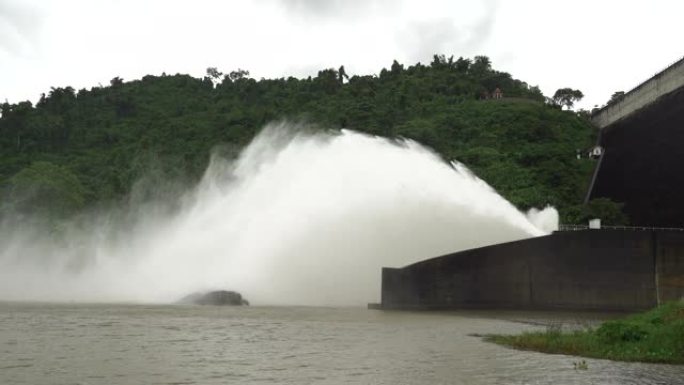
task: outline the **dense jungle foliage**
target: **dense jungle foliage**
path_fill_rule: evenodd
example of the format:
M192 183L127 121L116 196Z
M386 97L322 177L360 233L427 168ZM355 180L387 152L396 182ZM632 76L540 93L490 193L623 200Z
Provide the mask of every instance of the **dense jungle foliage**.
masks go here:
M211 67L203 79L180 74L153 76L126 82L116 76L108 85L89 89L53 88L34 105L29 101L0 104L0 186L5 208L24 213L39 212L63 217L96 204L123 202L129 196L143 176L155 175L158 180L197 181L208 162L212 148L238 149L246 145L267 122L284 119L309 122L326 129L347 128L375 135L412 138L433 148L447 160L455 159L464 163L520 209L550 205L558 207L565 223L584 222L595 205L610 216L620 212L612 202L600 202L588 207L581 204L595 161L576 155L595 143L595 132L585 116L549 103L540 90L493 68L487 56L477 56L473 60L436 55L430 65L417 64L407 67L396 62L376 75L349 76L343 68L321 70L316 77L254 80L246 71L238 70L226 75ZM497 87L503 92L503 98L489 98ZM145 191L154 195L154 177Z

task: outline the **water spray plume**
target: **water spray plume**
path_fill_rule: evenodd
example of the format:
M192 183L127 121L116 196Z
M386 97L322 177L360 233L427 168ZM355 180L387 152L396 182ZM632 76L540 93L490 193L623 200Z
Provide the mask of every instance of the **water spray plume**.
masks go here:
M379 299L381 266L398 267L430 257L479 246L542 235L558 224L555 209L531 212L529 219L461 164L448 164L428 149L411 140L393 141L349 131L314 133L283 123L268 125L234 161L213 157L201 182L186 195L181 208L170 215L152 214L140 208L135 225L114 225L97 216L86 230L69 229L60 240L25 229L6 230L0 253L0 300L171 302L195 291L224 288L242 292L253 304L284 305L362 305Z

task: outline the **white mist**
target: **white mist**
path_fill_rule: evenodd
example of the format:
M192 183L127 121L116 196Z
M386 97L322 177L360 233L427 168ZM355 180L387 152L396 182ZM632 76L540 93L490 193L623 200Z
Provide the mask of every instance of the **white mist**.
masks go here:
M412 141L394 142L353 132L310 134L286 124L269 125L232 163L217 158L212 160L201 183L187 195L182 208L173 215L156 215L142 208L134 225L112 225L101 217L93 220L87 229L71 229L61 242L27 229L6 230L0 250L0 300L171 302L198 290L226 289L239 291L255 305L361 305L379 300L381 266L396 267L459 250L546 234L558 223L555 209L529 212L533 222L460 164L449 165L429 150Z

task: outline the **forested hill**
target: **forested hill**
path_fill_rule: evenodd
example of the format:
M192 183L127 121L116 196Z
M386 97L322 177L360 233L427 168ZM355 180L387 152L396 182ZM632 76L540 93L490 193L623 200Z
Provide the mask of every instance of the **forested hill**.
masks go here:
M447 159L459 159L521 209L549 204L559 208L566 221L575 222L583 215L580 204L593 167L593 160L576 158L577 149L588 149L595 141L595 132L586 119L573 112L547 105L540 90L492 68L488 58L481 56L471 60L436 56L430 65L417 64L407 67L395 62L376 76L350 76L342 68L321 70L316 77L254 80L242 69L224 76L213 67L202 80L186 75L145 76L140 80L126 82L119 78L112 79L109 86L77 91L70 87L53 89L33 106L30 102L0 105L0 181L5 209L16 211L45 211L61 217L100 202L116 202L129 194L135 181L151 170L165 178L191 180L198 178L207 164L211 149L217 146L237 148L246 145L264 124L279 119L305 120L326 128L347 128L382 136L411 138L434 148ZM497 87L503 91L504 99L486 99Z

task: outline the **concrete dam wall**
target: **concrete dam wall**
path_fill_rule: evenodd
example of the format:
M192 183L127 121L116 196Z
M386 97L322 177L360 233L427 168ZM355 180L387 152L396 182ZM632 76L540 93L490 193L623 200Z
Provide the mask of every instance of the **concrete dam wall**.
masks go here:
M664 70L658 73L651 78L626 93L622 99L603 108L592 117L592 121L598 128L603 129L628 116L656 101L663 96L684 87L684 57Z
M661 302L684 297L684 232L675 231L591 230L559 232L546 236L463 251L423 261L401 268L383 268L382 279L381 307L388 309L443 309L476 308L628 310L638 310L650 308Z
M595 171L595 181L588 193L588 199L605 198L624 203L624 211L634 226L684 227L684 202L681 198L684 194L684 174L682 170L684 155L684 90L683 87L625 119L620 120L602 131L599 144L604 148L605 152Z
M593 178L585 201L598 198L607 198L624 204L623 210L632 225L666 227L684 227L684 202L681 198L684 193L684 175L681 171L684 157L684 87L684 57L678 61L628 92L620 100L615 101L593 114L592 121L600 130L598 144L605 150L596 166Z

